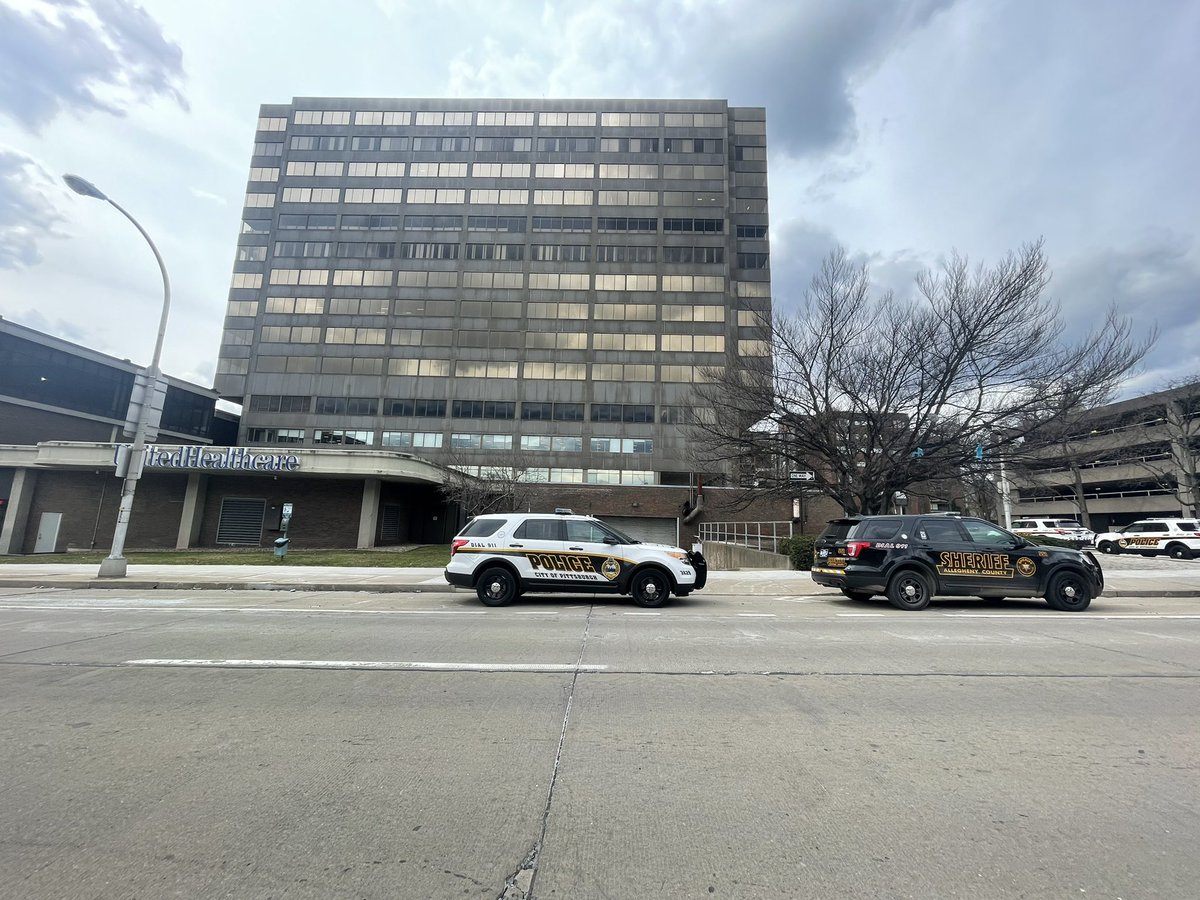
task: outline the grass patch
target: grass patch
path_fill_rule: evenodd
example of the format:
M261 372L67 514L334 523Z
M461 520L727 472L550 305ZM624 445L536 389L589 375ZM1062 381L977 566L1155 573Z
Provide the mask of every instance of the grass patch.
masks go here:
M129 565L264 565L405 568L445 566L449 560L449 547L445 545L424 545L406 549L350 550L326 549L289 550L285 558L279 559L273 555L273 549L264 548L242 549L213 549L134 551L126 552ZM109 553L105 550L16 556L0 556L0 563L49 564L99 564Z

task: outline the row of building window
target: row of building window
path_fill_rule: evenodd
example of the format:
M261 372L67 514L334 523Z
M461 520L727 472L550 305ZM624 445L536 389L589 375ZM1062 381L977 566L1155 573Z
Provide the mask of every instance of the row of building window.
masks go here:
M654 404L632 404L532 401L522 401L519 406L519 419L527 421L543 421L648 424L656 421ZM516 401L452 400L425 398L404 399L386 398L383 402L384 415L400 417L445 418L448 405L453 418L496 419L511 420L518 418ZM335 414L375 415L379 401L375 398L315 397L304 395L279 395L253 394L248 404L249 412L309 414L315 407L317 413ZM658 421L668 424L685 424L693 420L690 408L663 405L659 410Z
M408 230L425 231L461 231L464 225L471 231L492 231L512 233L541 232L568 232L589 233L593 231L606 232L655 234L659 232L659 219L652 217L591 217L505 215L501 216L421 215L373 215L351 214L335 214L302 214L286 213L278 216L278 230L367 230L390 231ZM663 232L694 232L720 234L725 232L723 219L667 218L663 220ZM274 222L271 218L244 217L242 234L271 235ZM736 225L736 237L740 239L766 239L767 225Z
M293 124L329 126L343 125L426 126L461 126L466 125L520 127L537 125L545 127L642 127L656 127L725 128L726 119L723 113L672 112L600 112L588 111L566 112L502 111L419 111L401 110L389 111L367 110L294 110L292 116ZM260 117L258 131L281 131L287 128L287 117ZM765 121L739 121L734 122L736 133L765 134Z
M275 243L273 254L277 258L351 258L458 259L460 246L456 243L414 242L341 242L319 241L281 241ZM531 244L529 258L534 261L587 262L592 258L590 244ZM655 246L603 245L595 246L595 261L600 262L654 263L658 261L658 250ZM665 263L724 264L724 246L692 247L663 247L661 261ZM525 247L519 244L466 243L464 258L474 260L523 260ZM267 246L243 246L238 249L238 261L266 261ZM766 268L766 254L752 254L740 253L739 266L746 268ZM747 265L746 261L756 260L761 257L761 264Z
M340 136L308 136L294 138L288 147L294 151L341 151L391 153L417 151L462 151L472 149L467 138L453 138L363 135L347 138ZM661 141L653 137L600 138L598 148L600 153L646 154L695 154L720 155L724 153L724 141L720 139L668 138ZM519 136L476 137L473 147L476 153L525 153L533 150L532 138ZM540 152L595 152L597 146L592 139L556 139L538 143ZM253 156L265 158L282 158L285 144L282 140L255 142ZM766 147L735 145L734 159L739 160L766 161ZM586 148L579 150L562 150L563 146Z
M716 275L669 275L610 273L597 273L594 277L587 273L546 272L528 274L529 290L581 290L637 292L724 293L725 277ZM294 269L272 268L268 276L268 284L291 286L345 286L392 287L394 279L396 286L428 287L456 287L456 272L398 272L387 269ZM231 289L260 289L263 284L263 273L235 273L231 280ZM414 244L413 247L458 247L458 244ZM400 277L409 274L427 277L418 282ZM518 247L522 245L476 245L483 247ZM427 256L415 258L457 258L453 256ZM434 282L435 275L452 277Z
M553 178L647 180L722 180L725 176L725 167L721 165L663 165L653 164L558 163L440 162L413 162L406 165L408 177L477 178ZM284 174L291 177L362 177L397 178L406 175L405 162L343 161L312 161L294 160L288 162ZM250 169L249 180L253 182L274 182L279 180L282 171L279 167L257 166Z
M497 206L521 206L529 204L531 191L524 189L473 189L447 188L345 188L284 187L280 202L295 204L391 204L458 205L471 204ZM722 207L725 202L724 194L681 191L584 190L547 190L532 190L532 204L543 206L633 206L652 207L663 206ZM276 193L249 192L245 195L244 207L250 209L274 208L276 202Z
M539 452L584 452L584 438L579 436L520 435L515 445L522 451ZM653 438L592 437L588 439L588 452L632 455L653 453ZM450 449L493 450L514 450L514 436L510 434L485 434L471 433L451 433L449 443ZM444 435L439 432L382 432L382 447L417 447L425 449L437 449L443 446ZM373 446L375 432L368 430L342 429L316 429L313 433L316 444L347 444L365 446ZM248 429L248 441L253 443L299 444L305 441L305 429L263 428Z
M540 362L490 362L438 359L393 359L387 360L387 376L443 378L516 379L558 381L589 381L589 366L584 363ZM722 376L724 369L719 366L618 364L593 364L591 380L597 381L682 384L706 382ZM316 357L288 357L272 356L259 358L255 371L263 373L315 374L318 366ZM217 367L217 375L241 376L249 374L249 359L220 358ZM739 349L743 356L768 356L770 346L764 342L739 342ZM322 373L351 374L352 368L348 362L343 370L322 369Z
M596 304L602 308L598 316L588 303L558 302L531 302L491 300L415 300L375 298L336 297L327 299L316 297L268 297L263 305L258 301L230 301L227 315L238 318L254 318L262 305L267 314L290 315L336 315L381 316L389 315L452 318L456 315L480 318L513 318L586 320L592 317L603 320L625 319L629 304ZM726 318L724 305L664 304L660 307L662 322L723 322ZM747 327L765 325L763 312L743 309L737 311L737 325ZM253 344L252 329L227 329L225 343L239 345Z

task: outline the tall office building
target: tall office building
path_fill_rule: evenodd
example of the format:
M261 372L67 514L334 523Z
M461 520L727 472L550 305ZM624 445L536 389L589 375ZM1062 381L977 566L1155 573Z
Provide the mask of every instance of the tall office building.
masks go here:
M708 367L722 367L736 354L767 354L760 323L770 312L765 111L714 100L478 100L297 98L290 104L261 107L215 386L220 395L243 404L241 444L398 450L463 466L521 465L531 480L580 485L688 485L693 478L684 423L693 411L692 388Z

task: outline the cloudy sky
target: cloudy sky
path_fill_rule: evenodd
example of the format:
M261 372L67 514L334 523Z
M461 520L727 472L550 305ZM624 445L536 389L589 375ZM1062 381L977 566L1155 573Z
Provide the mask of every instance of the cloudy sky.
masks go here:
M0 0L0 316L137 362L148 363L162 300L157 270L148 249L113 209L69 193L57 176L70 171L90 179L135 215L156 239L172 276L174 301L163 361L168 373L211 385L259 103L288 103L293 96L456 97L713 97L767 108L774 292L780 308L797 301L822 256L838 243L870 263L879 287L911 294L913 275L954 249L983 262L1042 235L1055 273L1051 289L1070 328L1080 334L1110 304L1163 335L1131 393L1200 369L1200 2L1193 0L759 0L347 0L339 4L309 0L143 0Z

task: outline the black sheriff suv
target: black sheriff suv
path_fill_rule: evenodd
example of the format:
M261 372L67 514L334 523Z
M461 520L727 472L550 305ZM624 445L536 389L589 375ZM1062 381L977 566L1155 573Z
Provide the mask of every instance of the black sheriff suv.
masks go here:
M1062 611L1084 611L1103 590L1103 571L1092 552L1039 545L979 518L938 514L849 517L831 521L815 542L812 576L815 583L840 589L847 598L864 600L881 593L900 610L923 610L934 596L977 596L983 598L1044 597L1051 608Z

